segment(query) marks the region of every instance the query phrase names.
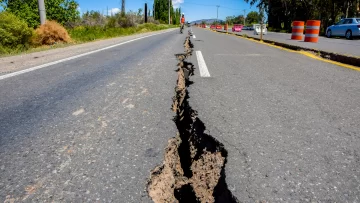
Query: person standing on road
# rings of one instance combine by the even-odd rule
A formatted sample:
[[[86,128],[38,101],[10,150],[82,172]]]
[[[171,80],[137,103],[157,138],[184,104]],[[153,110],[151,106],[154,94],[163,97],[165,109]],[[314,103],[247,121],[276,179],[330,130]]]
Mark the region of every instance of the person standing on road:
[[[181,30],[183,30],[184,29],[185,19],[184,13],[182,13],[181,20],[180,19],[181,25]]]

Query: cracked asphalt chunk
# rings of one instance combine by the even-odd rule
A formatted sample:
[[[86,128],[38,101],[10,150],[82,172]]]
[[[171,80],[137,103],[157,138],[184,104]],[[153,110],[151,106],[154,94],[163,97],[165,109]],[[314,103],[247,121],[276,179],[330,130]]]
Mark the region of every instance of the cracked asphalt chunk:
[[[225,166],[227,159],[227,152],[223,144],[210,135],[205,133],[206,128],[204,123],[199,119],[196,111],[192,109],[188,101],[189,95],[187,88],[194,83],[190,80],[190,76],[194,75],[194,65],[185,60],[193,53],[193,45],[190,40],[189,35],[184,42],[185,52],[174,56],[179,60],[177,72],[178,77],[173,100],[172,110],[176,113],[174,120],[178,130],[177,136],[169,140],[165,152],[164,161],[162,165],[158,166],[152,171],[147,187],[148,194],[155,203],[172,202],[238,202],[237,198],[233,196],[228,187],[225,180]]]

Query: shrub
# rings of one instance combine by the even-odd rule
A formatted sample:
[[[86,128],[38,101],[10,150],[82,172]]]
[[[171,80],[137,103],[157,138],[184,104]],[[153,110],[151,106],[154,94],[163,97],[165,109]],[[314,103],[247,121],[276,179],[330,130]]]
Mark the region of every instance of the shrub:
[[[46,23],[35,30],[35,35],[32,41],[36,45],[52,45],[59,42],[66,43],[71,42],[71,39],[66,29],[55,21],[47,21]]]
[[[169,28],[174,26],[162,25],[157,25],[149,23],[145,24],[143,24],[133,27],[129,27],[125,28],[121,27],[110,27],[88,26],[80,26],[69,30],[70,35],[72,39],[78,42],[82,42],[91,41],[99,39],[103,39],[108,38],[128,35],[136,33],[141,33],[151,31],[161,30]]]
[[[127,15],[123,17],[121,16],[118,17],[118,25],[121,27],[125,28],[132,27],[136,26],[136,22],[134,17],[129,15]]]
[[[29,48],[29,43],[30,39],[33,34],[33,29],[29,28],[26,22],[22,20],[13,14],[12,14],[8,12],[0,12],[0,53],[2,54],[20,50],[25,50]]]

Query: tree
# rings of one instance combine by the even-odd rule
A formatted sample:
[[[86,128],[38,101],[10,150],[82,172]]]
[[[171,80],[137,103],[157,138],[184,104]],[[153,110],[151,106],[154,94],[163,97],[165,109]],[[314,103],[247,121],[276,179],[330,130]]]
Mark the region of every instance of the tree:
[[[249,24],[257,24],[259,22],[260,18],[260,17],[259,13],[255,11],[252,11],[248,13],[246,20]]]
[[[74,21],[80,17],[80,13],[77,9],[79,4],[74,0],[46,0],[45,3],[46,11],[46,15],[48,20],[54,20],[60,23],[60,24],[64,24],[68,22]],[[30,27],[36,27],[40,24],[39,19],[40,19],[38,11],[38,4],[37,0],[0,0],[4,4],[5,10],[14,14],[27,22]]]
[[[143,10],[144,9],[140,8],[139,7],[137,15],[140,16],[142,15]]]
[[[269,27],[276,29],[284,29],[290,31],[292,22],[298,20],[304,21],[311,20],[321,20],[322,32],[330,25],[338,21],[341,16],[346,17],[351,17],[356,16],[360,14],[359,5],[360,7],[360,0],[293,0],[244,0],[249,4],[264,8],[268,15],[268,21]]]
[[[154,8],[155,12],[154,19],[157,20],[158,20],[163,23],[168,23],[169,15],[168,11],[169,7],[169,2],[170,4],[170,15],[172,16],[173,22],[174,24],[174,11],[172,3],[172,1],[166,0],[154,0]]]
[[[235,20],[234,16],[227,16],[225,22],[230,25],[234,24],[234,20]]]

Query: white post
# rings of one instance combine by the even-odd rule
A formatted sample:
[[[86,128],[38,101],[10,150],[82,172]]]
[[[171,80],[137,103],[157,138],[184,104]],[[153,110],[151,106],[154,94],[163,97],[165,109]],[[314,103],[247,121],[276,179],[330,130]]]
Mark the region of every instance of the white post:
[[[40,21],[41,25],[45,24],[46,20],[46,11],[45,7],[44,0],[38,0],[38,8],[40,17]]]

